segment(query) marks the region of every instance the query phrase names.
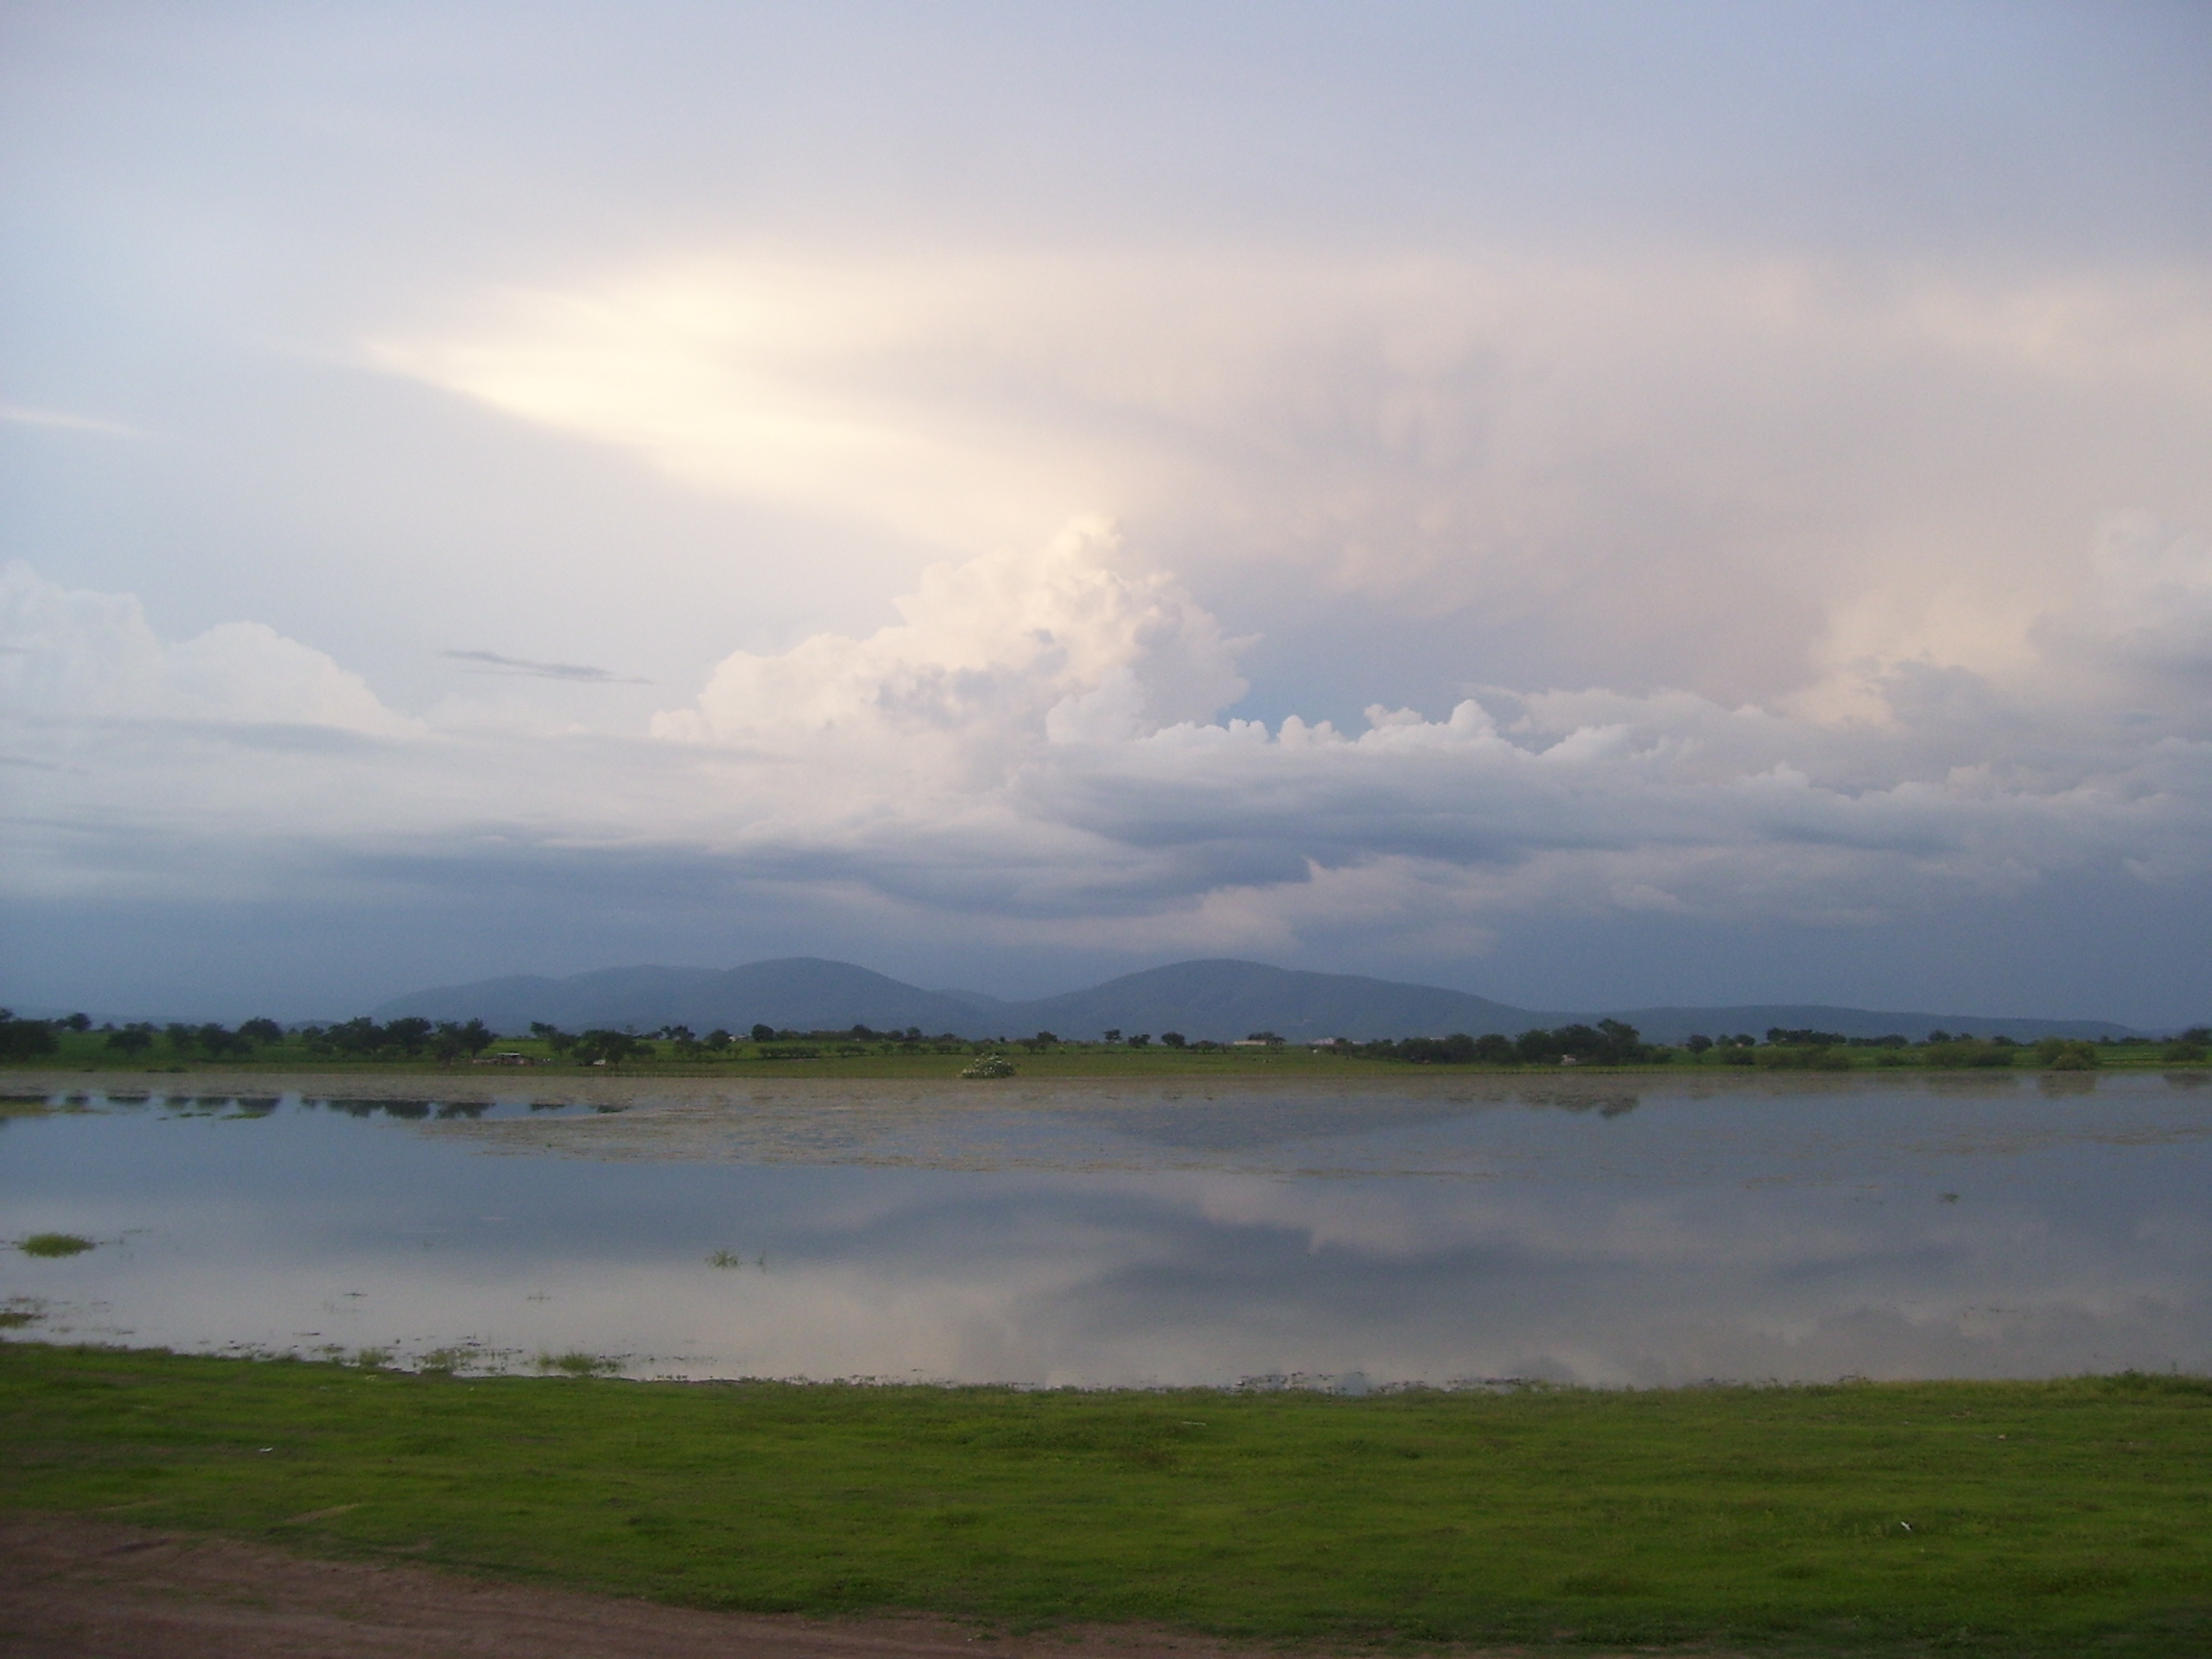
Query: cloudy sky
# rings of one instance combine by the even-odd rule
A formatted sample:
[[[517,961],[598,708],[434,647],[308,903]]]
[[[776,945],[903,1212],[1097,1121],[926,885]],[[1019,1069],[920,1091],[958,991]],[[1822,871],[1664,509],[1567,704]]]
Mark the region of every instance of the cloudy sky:
[[[117,1014],[340,1016],[414,986],[505,973],[831,954],[923,982],[1034,996],[1197,954],[1444,982],[1532,1006],[1791,999],[2183,1023],[2212,1015],[2212,16],[2197,4],[790,5],[23,4],[0,12],[0,997]]]

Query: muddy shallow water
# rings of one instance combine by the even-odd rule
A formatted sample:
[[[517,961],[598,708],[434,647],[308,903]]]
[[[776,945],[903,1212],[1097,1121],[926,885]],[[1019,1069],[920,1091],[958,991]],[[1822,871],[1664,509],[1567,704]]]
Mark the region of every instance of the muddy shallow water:
[[[640,1375],[921,1378],[1050,1383],[1300,1382],[1336,1387],[1524,1377],[1634,1383],[1775,1378],[2047,1375],[2128,1366],[2212,1370],[2212,1089],[2199,1073],[2167,1076],[1381,1078],[1328,1085],[564,1081],[190,1076],[84,1093],[64,1076],[11,1083],[48,1109],[0,1118],[0,1238],[75,1232],[99,1247],[64,1260],[0,1250],[0,1300],[19,1318],[8,1334],[357,1356],[522,1370],[565,1355]]]

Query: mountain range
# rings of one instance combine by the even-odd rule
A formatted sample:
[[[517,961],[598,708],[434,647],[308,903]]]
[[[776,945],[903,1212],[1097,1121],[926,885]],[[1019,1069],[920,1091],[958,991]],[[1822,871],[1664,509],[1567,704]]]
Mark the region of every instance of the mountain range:
[[[373,1011],[375,1018],[481,1019],[494,1030],[518,1035],[536,1021],[572,1030],[597,1027],[649,1031],[672,1024],[744,1032],[756,1023],[795,1030],[920,1029],[970,1038],[1017,1038],[1047,1030],[1067,1039],[1093,1040],[1106,1032],[1179,1032],[1193,1040],[1228,1041],[1269,1030],[1292,1041],[1503,1033],[1613,1018],[1635,1026],[1648,1042],[1677,1043],[1694,1032],[1712,1034],[1813,1028],[1848,1037],[1924,1036],[1931,1030],[2018,1038],[2131,1036],[2130,1028],[2108,1022],[1870,1010],[1793,1004],[1567,1011],[1524,1009],[1448,988],[1298,971],[1229,959],[1183,962],[1118,977],[1091,988],[1035,1000],[1006,1000],[969,991],[923,989],[849,963],[794,956],[722,970],[647,966],[601,970],[563,978],[520,975],[429,989],[394,998]]]

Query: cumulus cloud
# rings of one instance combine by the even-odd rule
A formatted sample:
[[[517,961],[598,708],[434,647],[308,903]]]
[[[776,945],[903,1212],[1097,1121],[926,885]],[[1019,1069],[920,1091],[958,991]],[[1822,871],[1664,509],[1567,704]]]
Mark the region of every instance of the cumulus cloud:
[[[2090,589],[2063,613],[2030,619],[2025,650],[2046,669],[2015,685],[1930,659],[1867,666],[1854,706],[1832,718],[1675,691],[1479,689],[1443,710],[1372,706],[1357,731],[1294,716],[1270,724],[1237,718],[1238,641],[1168,573],[1143,565],[1104,524],[1082,520],[1040,546],[933,566],[899,606],[902,620],[861,637],[819,634],[781,653],[736,652],[714,671],[694,701],[625,738],[410,726],[322,654],[243,622],[165,647],[129,597],[66,592],[16,566],[4,582],[11,736],[22,758],[87,764],[31,774],[16,796],[69,835],[25,832],[15,882],[103,880],[85,837],[123,836],[146,797],[164,802],[162,869],[193,833],[359,866],[426,860],[557,884],[648,864],[700,880],[749,882],[891,927],[958,925],[969,938],[1122,950],[1293,955],[1341,938],[1391,942],[1404,955],[1466,958],[1494,927],[1529,913],[1699,917],[1860,927],[1967,894],[2018,895],[2073,871],[2122,872],[2132,881],[2201,885],[2212,869],[2212,744],[2198,699],[2145,697],[2201,674],[2200,606],[2212,570],[2202,541],[2125,520],[2100,541]],[[265,745],[180,753],[131,734],[181,720],[410,738],[316,749],[270,765]]]
[[[224,623],[183,642],[164,644],[154,634],[135,596],[66,589],[15,561],[0,571],[0,696],[13,718],[61,722],[117,719],[323,727],[374,735],[403,735],[413,724],[384,707],[364,681],[324,654],[253,621]]]
[[[2146,514],[2116,516],[2099,537],[2093,556],[2092,612],[2084,631],[2092,642],[2102,634],[2116,660],[2154,672],[2180,676],[2198,690],[2212,672],[2212,540],[2160,523]]]
[[[1040,550],[1009,550],[925,570],[917,591],[896,602],[904,620],[862,639],[821,634],[778,656],[736,652],[719,665],[692,709],[663,712],[652,727],[657,736],[736,745],[772,754],[880,766],[888,759],[912,772],[950,766],[974,784],[996,780],[1042,744],[1128,739],[1177,722],[1208,719],[1246,691],[1234,666],[1235,644],[1174,580],[1160,572],[1128,574],[1115,566],[1118,540],[1102,522],[1074,523]]]
[[[702,488],[901,530],[954,554],[1041,541],[1071,515],[1105,512],[1137,529],[1204,592],[1253,589],[1270,614],[1317,627],[1350,596],[1425,626],[1450,613],[1493,633],[1535,632],[1550,661],[1735,700],[1784,696],[1867,659],[1927,658],[1990,674],[2033,668],[2026,629],[2080,579],[2088,527],[2127,500],[2191,523],[2212,520],[2212,493],[2198,463],[2212,427],[2212,292],[2200,274],[2142,268],[1939,273],[1680,248],[1616,251],[1601,263],[1503,246],[1473,252],[1356,260],[1277,252],[668,259],[567,288],[497,291],[444,322],[374,340],[372,360],[533,423],[620,446]]]

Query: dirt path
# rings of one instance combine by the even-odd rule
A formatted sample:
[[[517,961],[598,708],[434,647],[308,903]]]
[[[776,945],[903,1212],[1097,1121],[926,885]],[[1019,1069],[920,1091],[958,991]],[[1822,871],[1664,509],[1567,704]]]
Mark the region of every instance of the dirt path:
[[[925,1617],[829,1620],[689,1610],[641,1600],[483,1581],[410,1564],[320,1560],[256,1543],[63,1516],[0,1516],[0,1659],[1286,1659],[1285,1653],[1146,1626],[1085,1627],[1015,1637]],[[1456,1649],[1453,1659],[1514,1659],[1523,1649]],[[1667,1650],[1676,1659],[1743,1659],[1742,1655],[1702,1648]],[[1626,1659],[1613,1650],[1577,1650],[1582,1659]]]
[[[411,1565],[317,1560],[237,1540],[164,1532],[73,1518],[18,1516],[0,1521],[0,1653],[12,1659],[1237,1659],[1229,1647],[1157,1631],[1122,1630],[995,1639],[945,1622],[912,1619],[833,1621],[698,1611],[542,1588],[492,1584]]]

